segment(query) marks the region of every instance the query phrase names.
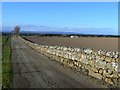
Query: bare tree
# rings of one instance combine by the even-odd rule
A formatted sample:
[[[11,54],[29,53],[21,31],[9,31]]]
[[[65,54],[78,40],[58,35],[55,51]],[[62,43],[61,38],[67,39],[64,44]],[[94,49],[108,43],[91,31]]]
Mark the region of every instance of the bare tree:
[[[17,37],[19,35],[20,27],[18,26],[16,26],[14,30],[14,33]]]

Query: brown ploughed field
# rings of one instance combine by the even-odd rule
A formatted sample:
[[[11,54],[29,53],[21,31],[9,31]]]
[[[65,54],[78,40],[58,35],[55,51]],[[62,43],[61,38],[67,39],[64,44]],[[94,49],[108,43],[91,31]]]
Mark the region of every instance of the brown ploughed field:
[[[94,50],[103,49],[107,50],[118,51],[118,38],[114,37],[116,38],[110,37],[80,37],[76,38],[64,37],[54,37],[56,36],[52,37],[48,37],[32,36],[22,36],[25,38],[31,41],[41,45],[53,45],[60,46],[75,47],[86,48],[90,48]]]

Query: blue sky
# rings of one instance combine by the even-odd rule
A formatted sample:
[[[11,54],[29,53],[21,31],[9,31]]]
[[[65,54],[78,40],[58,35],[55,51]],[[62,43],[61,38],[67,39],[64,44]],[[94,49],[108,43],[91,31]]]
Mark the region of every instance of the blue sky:
[[[74,32],[90,34],[92,33],[95,34],[118,34],[118,3],[116,2],[78,2],[80,3],[74,2],[76,3],[70,2],[72,3],[68,2],[67,3],[63,2],[56,3],[54,2],[44,2],[46,3],[38,2],[15,2],[3,2],[2,5],[2,16],[3,30],[12,30],[14,25],[19,25],[21,26],[21,30],[36,31],[59,31]]]

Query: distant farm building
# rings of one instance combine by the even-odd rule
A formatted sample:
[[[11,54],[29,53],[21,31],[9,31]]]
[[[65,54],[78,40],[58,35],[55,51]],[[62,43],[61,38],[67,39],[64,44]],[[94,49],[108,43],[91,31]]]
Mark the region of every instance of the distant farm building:
[[[78,38],[78,36],[70,36],[70,38]]]

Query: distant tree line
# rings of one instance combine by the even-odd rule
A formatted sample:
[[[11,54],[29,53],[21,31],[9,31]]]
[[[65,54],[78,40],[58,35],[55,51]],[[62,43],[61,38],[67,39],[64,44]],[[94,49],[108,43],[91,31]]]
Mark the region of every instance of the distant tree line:
[[[120,35],[98,35],[84,34],[47,34],[33,33],[29,34],[31,33],[21,33],[21,35],[30,36],[38,36],[45,37],[43,36],[48,37],[54,37],[52,36],[65,37],[75,36],[82,37],[120,37]]]

